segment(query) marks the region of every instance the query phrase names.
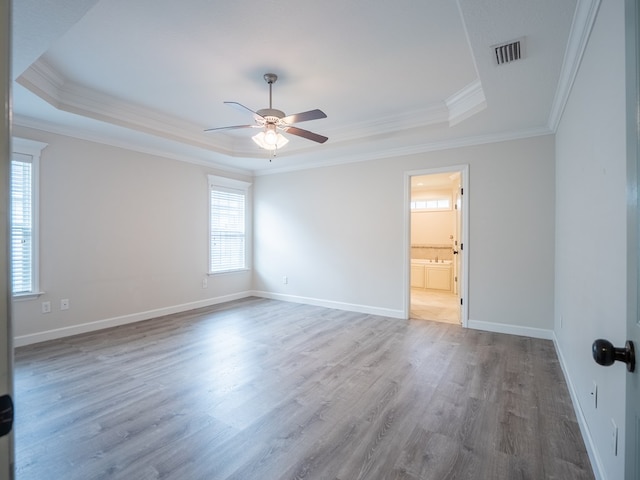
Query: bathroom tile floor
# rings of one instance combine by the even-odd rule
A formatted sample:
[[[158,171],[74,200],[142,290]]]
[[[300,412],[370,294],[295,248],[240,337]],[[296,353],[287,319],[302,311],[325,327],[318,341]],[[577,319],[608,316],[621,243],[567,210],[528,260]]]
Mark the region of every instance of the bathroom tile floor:
[[[459,298],[456,294],[431,290],[418,289],[412,288],[411,295],[410,318],[414,319],[431,320],[445,323],[456,324],[460,324],[460,317]]]

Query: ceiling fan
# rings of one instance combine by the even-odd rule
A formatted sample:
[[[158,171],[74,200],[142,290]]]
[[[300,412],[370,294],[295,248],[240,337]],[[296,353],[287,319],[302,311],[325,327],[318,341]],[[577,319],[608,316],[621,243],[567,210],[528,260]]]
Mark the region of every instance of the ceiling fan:
[[[265,73],[264,78],[269,86],[269,108],[262,109],[255,111],[237,102],[224,101],[224,103],[243,111],[252,113],[256,124],[228,126],[208,129],[204,132],[212,132],[226,130],[248,128],[261,128],[260,132],[252,138],[260,147],[269,150],[275,150],[284,146],[289,141],[279,132],[285,132],[319,143],[327,142],[328,137],[293,126],[293,124],[327,117],[325,113],[318,109],[312,110],[290,115],[286,115],[283,111],[272,108],[272,86],[277,80],[277,75],[273,73]]]

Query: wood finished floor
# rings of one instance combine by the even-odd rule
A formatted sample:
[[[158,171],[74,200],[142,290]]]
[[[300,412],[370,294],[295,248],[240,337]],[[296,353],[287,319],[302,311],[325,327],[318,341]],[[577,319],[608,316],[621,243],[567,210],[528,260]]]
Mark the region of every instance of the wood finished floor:
[[[364,479],[492,479],[593,479],[591,469],[557,357],[551,341],[468,330],[455,325],[421,320],[401,320],[264,299],[250,298],[205,309],[16,349],[15,371],[16,431],[16,480],[164,479],[189,480],[232,479],[318,479],[341,480]]]

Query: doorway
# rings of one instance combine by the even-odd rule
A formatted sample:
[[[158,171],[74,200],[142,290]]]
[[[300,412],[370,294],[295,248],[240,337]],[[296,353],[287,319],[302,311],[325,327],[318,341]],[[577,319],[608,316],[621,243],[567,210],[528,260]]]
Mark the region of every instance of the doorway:
[[[407,236],[406,249],[406,260],[408,267],[406,318],[427,320],[467,326],[467,311],[464,299],[466,288],[465,256],[468,249],[464,251],[466,228],[465,185],[467,181],[467,166],[407,172],[406,185],[407,194],[406,217]]]

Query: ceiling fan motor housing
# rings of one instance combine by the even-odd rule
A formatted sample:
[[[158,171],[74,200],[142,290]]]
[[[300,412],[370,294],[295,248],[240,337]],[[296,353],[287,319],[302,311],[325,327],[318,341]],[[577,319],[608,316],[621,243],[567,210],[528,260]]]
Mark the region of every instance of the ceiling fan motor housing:
[[[280,119],[284,118],[286,116],[284,112],[277,109],[267,108],[265,109],[259,109],[256,113],[265,119],[267,123],[278,123]]]

